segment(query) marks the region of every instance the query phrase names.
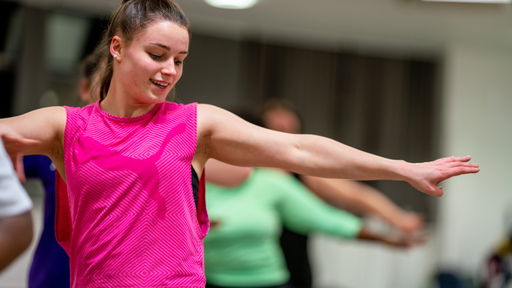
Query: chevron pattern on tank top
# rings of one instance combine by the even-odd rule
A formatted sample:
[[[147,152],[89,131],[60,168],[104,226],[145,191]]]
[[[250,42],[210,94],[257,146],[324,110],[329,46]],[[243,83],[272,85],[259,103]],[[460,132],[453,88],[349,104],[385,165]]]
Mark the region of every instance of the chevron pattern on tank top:
[[[196,105],[178,105],[171,103],[165,103],[153,111],[135,119],[117,118],[105,115],[96,104],[93,111],[82,110],[69,110],[65,136],[73,145],[71,149],[65,151],[67,183],[72,226],[70,256],[72,287],[205,287],[202,240],[204,231],[198,222],[192,191],[190,167],[196,144]],[[82,124],[80,115],[87,115]]]
[[[106,148],[90,137],[82,137],[79,145],[83,147],[96,147],[96,149],[87,154],[83,153],[76,156],[77,163],[94,163],[99,167],[111,173],[115,173],[124,169],[135,174],[138,180],[141,189],[145,191],[157,206],[156,213],[159,219],[164,220],[166,211],[165,199],[159,194],[160,188],[159,177],[153,177],[159,175],[156,163],[163,155],[165,146],[163,146],[155,154],[151,155],[144,159],[136,159],[122,155],[116,151],[111,150]],[[184,133],[185,128],[185,124],[181,123],[167,134],[163,143],[169,143],[174,136]],[[163,170],[173,169],[168,165],[160,168]]]

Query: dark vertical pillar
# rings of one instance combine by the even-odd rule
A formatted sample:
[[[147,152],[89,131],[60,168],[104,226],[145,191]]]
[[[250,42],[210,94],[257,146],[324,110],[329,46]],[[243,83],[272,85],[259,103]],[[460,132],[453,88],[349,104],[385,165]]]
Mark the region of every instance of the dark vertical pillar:
[[[39,9],[24,7],[22,15],[23,19],[22,40],[22,44],[19,53],[19,60],[17,64],[17,71],[15,89],[15,98],[13,102],[13,111],[15,115],[21,114],[39,108],[39,100],[42,94],[47,90],[48,84],[48,75],[46,67],[46,57],[45,49],[47,12]]]
[[[15,15],[19,8],[19,4],[12,2],[0,2],[0,85],[1,89],[0,100],[0,118],[8,117],[12,115],[11,111],[12,101],[14,97],[14,90],[15,68],[13,64],[16,55],[11,55],[8,50],[10,33],[14,30],[12,25]]]

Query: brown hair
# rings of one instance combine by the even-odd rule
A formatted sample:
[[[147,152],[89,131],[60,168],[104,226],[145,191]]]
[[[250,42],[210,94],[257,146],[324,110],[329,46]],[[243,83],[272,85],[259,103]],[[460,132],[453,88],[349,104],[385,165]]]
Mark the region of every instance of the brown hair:
[[[158,20],[167,20],[184,27],[188,30],[190,36],[190,25],[188,20],[181,8],[174,2],[170,0],[123,0],[122,4],[111,16],[108,27],[103,36],[102,40],[99,45],[101,45],[100,49],[105,53],[109,53],[109,47],[114,36],[121,34],[124,40],[128,42],[132,41],[135,34],[144,29],[149,25]],[[107,59],[106,66],[100,81],[100,100],[103,100],[107,95],[113,74],[113,57],[109,54]],[[174,89],[170,93],[174,93]]]

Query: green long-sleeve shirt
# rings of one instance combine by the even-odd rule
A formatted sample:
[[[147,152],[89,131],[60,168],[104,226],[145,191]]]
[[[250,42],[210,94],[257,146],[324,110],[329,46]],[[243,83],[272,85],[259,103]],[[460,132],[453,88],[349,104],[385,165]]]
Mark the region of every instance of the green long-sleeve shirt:
[[[233,287],[277,285],[287,283],[289,276],[279,243],[279,238],[283,225],[296,232],[306,234],[312,232],[320,232],[339,237],[346,238],[356,237],[362,226],[361,219],[344,211],[336,209],[321,201],[304,187],[296,178],[276,170],[257,168],[245,183],[235,188],[228,189],[210,184],[206,185],[206,201],[211,223],[210,232],[204,240],[205,269],[207,282],[213,285]]]

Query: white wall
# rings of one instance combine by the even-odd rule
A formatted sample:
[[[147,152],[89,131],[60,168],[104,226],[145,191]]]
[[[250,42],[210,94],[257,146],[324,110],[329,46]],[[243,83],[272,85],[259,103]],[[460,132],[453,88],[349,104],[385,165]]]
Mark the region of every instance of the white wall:
[[[333,288],[337,287],[350,288],[415,288],[424,287],[430,280],[434,272],[435,264],[434,253],[435,241],[430,241],[426,245],[409,250],[391,249],[378,244],[372,244],[355,241],[342,241],[317,234],[311,241],[311,253],[315,279],[315,287],[322,288]]]
[[[447,155],[455,154],[460,155],[471,154],[474,161],[481,165],[481,173],[474,175],[461,177],[448,181],[445,185],[446,195],[440,203],[440,263],[470,273],[475,273],[485,256],[505,232],[504,218],[507,210],[512,209],[512,170],[509,165],[512,157],[512,50],[465,44],[453,44],[446,50],[445,89],[443,104],[444,109],[442,150]]]
[[[445,50],[444,89],[441,104],[443,111],[441,143],[441,153],[446,156],[457,156],[472,155],[473,161],[480,164],[481,172],[475,175],[466,175],[451,179],[443,183],[445,194],[439,201],[438,222],[431,232],[431,241],[425,246],[408,251],[394,251],[384,247],[359,243],[342,243],[327,237],[317,236],[312,239],[312,259],[315,269],[317,287],[372,288],[399,288],[432,287],[432,277],[438,269],[450,269],[466,277],[476,278],[487,255],[505,233],[505,216],[512,208],[512,171],[510,167],[512,159],[512,51],[465,43],[451,45]]]
[[[432,239],[425,244],[408,250],[389,248],[380,244],[358,241],[340,241],[328,236],[318,235],[313,236],[310,243],[310,252],[314,274],[315,288],[334,288],[338,287],[351,288],[423,288],[429,287],[433,277],[437,270],[437,259],[435,251],[438,247],[435,230],[428,233]]]

